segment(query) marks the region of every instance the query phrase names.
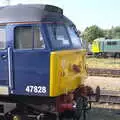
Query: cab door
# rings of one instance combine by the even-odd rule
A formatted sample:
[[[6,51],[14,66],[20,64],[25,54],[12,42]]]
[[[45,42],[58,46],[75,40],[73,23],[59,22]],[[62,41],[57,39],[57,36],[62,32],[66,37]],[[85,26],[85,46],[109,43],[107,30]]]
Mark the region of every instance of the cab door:
[[[6,26],[0,26],[0,95],[7,95],[8,93],[9,86],[8,88],[9,84],[9,69],[10,71],[8,63],[9,65],[8,61],[9,63],[8,59],[10,58],[9,54],[10,56],[10,48],[8,53],[7,44],[7,37],[6,30]]]
[[[20,95],[47,96],[49,92],[49,65],[50,67],[49,63],[50,53],[47,47],[44,35],[43,36],[41,28],[42,29],[41,25],[32,25],[26,24],[28,25],[19,25],[14,27],[13,31],[14,35],[13,37],[14,41],[13,58],[13,63],[14,81],[14,87],[13,94]]]

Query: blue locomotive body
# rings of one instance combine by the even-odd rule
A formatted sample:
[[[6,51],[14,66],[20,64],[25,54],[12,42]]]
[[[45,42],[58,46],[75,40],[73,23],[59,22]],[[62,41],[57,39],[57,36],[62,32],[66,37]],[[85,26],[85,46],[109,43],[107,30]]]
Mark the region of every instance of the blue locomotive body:
[[[50,50],[46,48],[47,49],[43,49],[31,48],[33,47],[26,49],[17,49],[14,47],[21,47],[16,45],[18,44],[13,42],[15,42],[14,40],[16,36],[13,34],[17,34],[13,31],[15,31],[15,28],[17,28],[25,26],[25,28],[28,26],[30,27],[35,25],[22,25],[24,24],[20,25],[9,25],[5,28],[3,30],[7,31],[5,45],[6,43],[6,49],[0,50],[0,67],[1,65],[0,70],[0,93],[4,95],[5,94],[25,95],[37,95],[42,96],[44,93],[44,97],[45,96],[49,95],[49,78],[50,62]],[[44,27],[44,25],[42,25],[38,24],[37,27],[41,29],[41,32]],[[33,88],[31,87],[40,87],[38,88],[39,90],[38,91],[34,91],[32,90]],[[42,86],[45,90],[43,93],[42,90]],[[20,39],[24,39],[22,35]],[[47,38],[43,38],[46,43],[45,39]],[[30,87],[32,88],[27,88]],[[31,90],[26,90],[29,89]]]
[[[84,100],[84,92],[87,96],[86,89],[83,85],[82,87],[83,81],[87,75],[87,68],[85,62],[85,54],[86,54],[76,28],[72,21],[63,15],[63,10],[57,7],[48,5],[17,5],[13,6],[0,7],[0,119],[4,120],[5,117],[14,119],[18,115],[34,116],[39,120],[40,114],[42,113],[49,114],[57,112],[60,113],[62,108],[63,113],[68,107],[70,104],[70,110],[74,110],[73,103],[81,95]]]
[[[18,6],[13,6],[1,7],[0,10],[0,17],[1,15],[0,24],[0,35],[1,35],[0,39],[1,43],[0,48],[0,94],[3,95],[10,95],[8,94],[17,95],[22,95],[45,96],[49,96],[50,72],[50,52],[54,49],[51,44],[50,37],[51,37],[48,29],[48,24],[50,23],[54,24],[59,23],[64,23],[64,22],[72,25],[73,23],[65,17],[62,13],[62,9],[58,8],[54,6],[44,5],[16,5]],[[59,50],[64,48],[59,48]],[[64,50],[66,49],[65,47]]]

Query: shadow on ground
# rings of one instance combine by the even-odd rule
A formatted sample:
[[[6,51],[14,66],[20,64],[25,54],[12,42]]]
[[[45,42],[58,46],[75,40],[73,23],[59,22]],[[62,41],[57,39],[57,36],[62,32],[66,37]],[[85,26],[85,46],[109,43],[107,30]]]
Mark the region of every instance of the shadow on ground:
[[[115,109],[101,108],[92,108],[87,114],[87,120],[120,120],[120,109],[115,110]]]

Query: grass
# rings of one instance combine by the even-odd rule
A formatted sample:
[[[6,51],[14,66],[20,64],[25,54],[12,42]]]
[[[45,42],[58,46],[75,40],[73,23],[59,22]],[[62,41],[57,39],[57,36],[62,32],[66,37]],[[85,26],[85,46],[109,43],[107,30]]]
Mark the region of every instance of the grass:
[[[117,58],[87,58],[86,62],[88,66],[88,68],[97,68],[110,69],[119,69],[120,71],[120,58],[115,59]]]

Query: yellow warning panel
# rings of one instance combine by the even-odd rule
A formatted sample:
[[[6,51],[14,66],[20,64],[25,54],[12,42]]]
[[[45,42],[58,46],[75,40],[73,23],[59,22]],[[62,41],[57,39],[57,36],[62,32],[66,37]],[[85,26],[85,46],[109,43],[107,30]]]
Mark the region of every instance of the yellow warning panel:
[[[83,50],[64,50],[66,51],[61,51],[51,52],[50,61],[50,96],[57,96],[61,94],[66,93],[70,91],[75,89],[76,88],[81,84],[83,84],[83,82],[87,75],[86,67],[85,62],[85,56],[86,52]]]

